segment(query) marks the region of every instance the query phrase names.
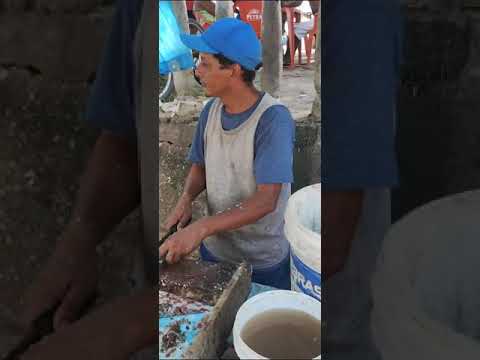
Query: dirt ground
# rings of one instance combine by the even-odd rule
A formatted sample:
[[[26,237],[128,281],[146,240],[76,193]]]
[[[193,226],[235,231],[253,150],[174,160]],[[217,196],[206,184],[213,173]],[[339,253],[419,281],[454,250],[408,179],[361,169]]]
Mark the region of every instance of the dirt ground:
[[[315,98],[314,77],[314,64],[312,63],[308,65],[301,65],[296,67],[292,70],[284,69],[280,87],[280,99],[290,110],[294,119],[301,119],[305,118],[310,114],[312,105]]]

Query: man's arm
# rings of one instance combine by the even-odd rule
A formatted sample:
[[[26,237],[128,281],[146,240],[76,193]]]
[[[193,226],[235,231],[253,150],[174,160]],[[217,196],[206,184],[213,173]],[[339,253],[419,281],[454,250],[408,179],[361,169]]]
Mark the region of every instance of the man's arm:
[[[26,353],[22,355],[22,360],[40,360],[63,359],[77,360],[92,359],[102,360],[127,359],[131,355],[158,342],[158,328],[157,324],[158,310],[158,289],[149,289],[134,295],[121,297],[108,304],[101,306],[69,326],[63,327],[42,341],[30,346]]]
[[[189,173],[185,182],[184,191],[182,195],[188,197],[189,201],[194,201],[199,194],[205,190],[206,186],[206,180],[205,169],[203,165],[197,164],[192,164]]]
[[[97,280],[96,268],[97,264],[95,248],[118,223],[138,205],[140,197],[139,181],[136,150],[136,146],[125,138],[107,133],[102,133],[96,143],[83,176],[71,219],[57,242],[53,253],[36,279],[28,288],[25,295],[26,301],[21,319],[22,323],[28,326],[44,311],[51,308],[60,301],[60,305],[55,314],[54,322],[55,328],[76,320],[83,305],[95,292]]]
[[[229,209],[222,213],[201,219],[192,225],[200,232],[204,238],[223,231],[233,230],[248,224],[253,223],[275,210],[278,197],[281,190],[282,184],[262,184],[257,186],[257,189],[253,196],[238,204],[233,209]],[[180,229],[191,218],[191,205],[194,200],[206,188],[205,168],[201,165],[197,164],[193,164],[187,177],[183,193],[179,200],[175,209],[164,224],[167,230],[180,220]]]
[[[177,229],[180,229],[186,225],[190,220],[192,216],[192,203],[196,198],[206,187],[205,169],[203,165],[193,163],[191,167],[185,183],[184,190],[171,214],[168,217],[164,225],[166,231],[176,224],[178,224]]]
[[[254,223],[275,210],[277,201],[283,184],[264,184],[257,186],[256,192],[250,197],[244,201],[237,204],[232,208],[228,209],[221,213],[206,217],[199,220],[174,234],[160,247],[159,252],[160,256],[165,258],[168,263],[173,263],[177,262],[184,256],[189,254],[200,246],[201,242],[207,237],[217,233],[236,229],[246,225]]]
[[[321,248],[322,264],[322,275],[327,279],[343,269],[350,251],[352,241],[355,235],[362,208],[364,193],[362,190],[343,191],[332,191],[322,190],[321,218],[322,244]]]
[[[81,181],[72,217],[67,227],[67,232],[76,229],[83,228],[82,232],[90,235],[81,239],[83,247],[94,247],[126,216],[137,207],[140,201],[140,188],[138,168],[137,150],[136,145],[126,138],[103,131],[97,140]],[[70,242],[67,237],[60,240]]]
[[[220,232],[234,230],[249,224],[253,224],[276,209],[277,201],[282,188],[282,184],[260,184],[253,195],[244,201],[237,204],[232,208],[218,214],[203,218],[198,221],[201,233],[205,238]]]

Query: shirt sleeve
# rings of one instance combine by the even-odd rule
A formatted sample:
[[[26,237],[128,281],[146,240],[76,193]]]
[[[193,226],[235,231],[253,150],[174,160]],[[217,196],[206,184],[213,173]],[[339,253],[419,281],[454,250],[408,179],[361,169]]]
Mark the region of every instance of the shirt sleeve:
[[[398,81],[399,48],[400,14],[386,8],[358,5],[358,11],[336,3],[322,15],[329,17],[328,25],[323,20],[325,39],[322,43],[322,91],[321,156],[321,181],[325,189],[388,187],[397,185],[398,179],[395,146],[395,130],[396,96]],[[356,5],[351,1],[343,1],[344,4]]]
[[[213,103],[214,99],[212,99],[206,104],[201,113],[198,121],[192,144],[188,156],[188,161],[195,164],[203,165],[205,164],[204,147],[204,135],[210,109]]]
[[[95,82],[92,87],[87,106],[85,119],[88,124],[94,127],[109,131],[135,139],[136,134],[133,84],[134,68],[133,49],[134,39],[142,2],[138,1],[120,0],[113,16],[112,25],[103,53],[100,64],[97,69]]]
[[[293,152],[295,140],[295,123],[288,109],[282,105],[277,105],[268,109],[262,116],[258,124],[255,135],[255,152],[254,165],[255,177],[257,184],[293,183]]]

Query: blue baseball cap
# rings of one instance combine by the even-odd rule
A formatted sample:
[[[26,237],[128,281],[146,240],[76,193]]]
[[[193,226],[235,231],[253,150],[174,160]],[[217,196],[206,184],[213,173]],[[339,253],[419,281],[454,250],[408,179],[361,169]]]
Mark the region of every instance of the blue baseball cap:
[[[183,43],[190,49],[205,53],[214,54],[220,54],[232,61],[239,64],[249,70],[256,70],[257,66],[261,64],[262,60],[262,51],[261,44],[252,26],[249,24],[234,18],[223,18],[214,22],[204,33],[197,35],[181,34],[180,36]]]

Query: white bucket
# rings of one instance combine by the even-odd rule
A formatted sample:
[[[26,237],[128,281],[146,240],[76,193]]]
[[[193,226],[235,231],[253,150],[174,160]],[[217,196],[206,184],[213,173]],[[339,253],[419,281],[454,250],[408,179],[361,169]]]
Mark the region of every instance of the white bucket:
[[[422,360],[426,359],[445,360],[456,359],[461,360],[480,359],[480,314],[479,310],[480,298],[480,286],[478,280],[479,267],[478,255],[480,251],[479,235],[480,191],[476,190],[451,196],[431,202],[413,211],[393,225],[386,236],[378,259],[376,271],[372,280],[373,298],[373,308],[371,318],[373,340],[383,359],[394,360]]]
[[[248,322],[256,316],[271,310],[294,310],[301,311],[311,316],[321,322],[321,303],[311,297],[301,293],[287,290],[275,290],[262,293],[251,298],[242,305],[237,313],[234,324],[233,331],[233,339],[235,351],[240,359],[267,359],[254,351],[244,342],[241,336],[243,329]],[[320,355],[314,359],[322,359]]]
[[[321,221],[321,184],[316,184],[301,189],[293,194],[288,201],[285,217],[285,234],[291,246],[291,289],[314,297],[319,300],[321,299],[321,237],[320,233]]]

